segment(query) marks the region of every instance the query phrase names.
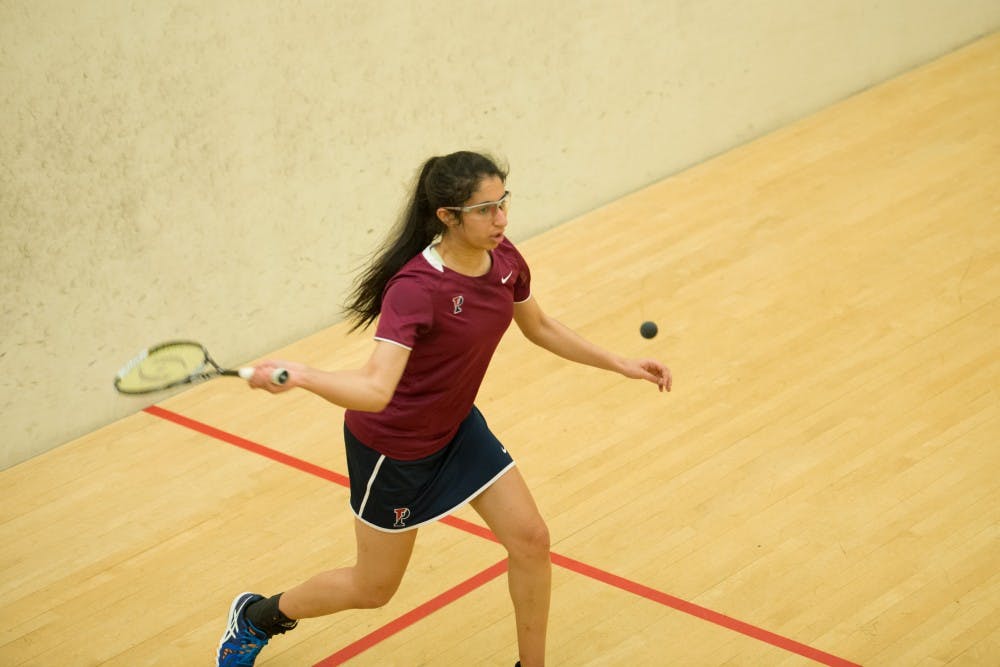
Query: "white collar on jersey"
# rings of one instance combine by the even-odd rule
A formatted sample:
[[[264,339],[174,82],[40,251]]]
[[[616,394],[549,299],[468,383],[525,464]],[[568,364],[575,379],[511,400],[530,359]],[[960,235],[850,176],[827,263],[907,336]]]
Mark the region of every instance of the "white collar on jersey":
[[[433,242],[425,248],[422,254],[429,264],[440,272],[444,273],[444,265],[443,260],[436,249],[437,242]]]

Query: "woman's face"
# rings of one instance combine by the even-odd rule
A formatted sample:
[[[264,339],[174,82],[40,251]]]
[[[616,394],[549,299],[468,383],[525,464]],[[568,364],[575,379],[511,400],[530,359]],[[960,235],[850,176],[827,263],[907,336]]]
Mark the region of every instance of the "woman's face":
[[[495,248],[503,241],[505,229],[508,223],[507,212],[510,195],[506,190],[504,182],[497,176],[489,176],[482,179],[470,198],[459,207],[438,209],[439,216],[450,217],[450,222],[442,218],[448,225],[448,234],[473,247],[488,250]]]

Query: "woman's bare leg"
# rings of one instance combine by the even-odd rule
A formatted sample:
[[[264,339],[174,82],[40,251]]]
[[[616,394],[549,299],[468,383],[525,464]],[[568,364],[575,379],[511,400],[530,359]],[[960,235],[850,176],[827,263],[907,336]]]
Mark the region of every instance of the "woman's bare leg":
[[[511,469],[471,503],[507,550],[509,557],[508,584],[515,612],[521,667],[539,667],[544,665],[546,636],[551,590],[550,538],[547,527],[521,474],[516,467]]]
[[[398,588],[409,562],[416,536],[417,530],[390,533],[373,528],[355,518],[355,529],[357,544],[357,562],[353,567],[343,568],[320,573],[301,584],[283,593],[279,601],[279,610],[291,619],[311,618],[330,614],[347,609],[381,607],[390,600]]]

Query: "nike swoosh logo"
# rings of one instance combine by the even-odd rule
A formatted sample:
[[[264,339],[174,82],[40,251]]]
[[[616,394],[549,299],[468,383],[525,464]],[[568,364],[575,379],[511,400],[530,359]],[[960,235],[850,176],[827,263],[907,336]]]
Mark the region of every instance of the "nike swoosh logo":
[[[506,276],[501,279],[501,284],[506,284],[511,277],[513,272],[511,270]]]

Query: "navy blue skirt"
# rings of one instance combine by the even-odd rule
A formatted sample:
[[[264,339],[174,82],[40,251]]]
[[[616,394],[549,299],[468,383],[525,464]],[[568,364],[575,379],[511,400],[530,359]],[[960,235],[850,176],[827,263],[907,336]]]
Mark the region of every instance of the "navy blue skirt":
[[[480,494],[514,465],[512,457],[489,429],[480,411],[474,406],[450,442],[440,450],[425,458],[409,461],[396,460],[379,453],[358,440],[345,425],[344,432],[351,492],[350,502],[354,514],[363,522],[377,529],[393,532],[413,529],[448,515]]]

